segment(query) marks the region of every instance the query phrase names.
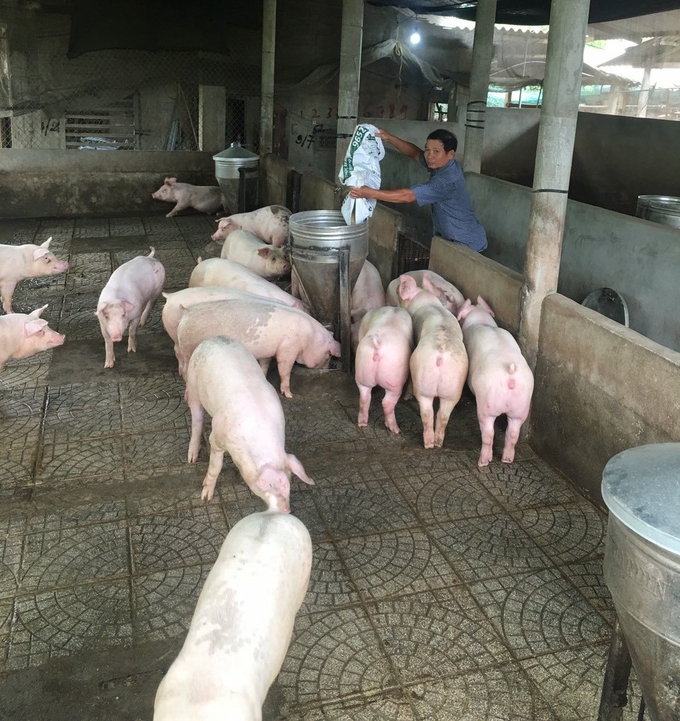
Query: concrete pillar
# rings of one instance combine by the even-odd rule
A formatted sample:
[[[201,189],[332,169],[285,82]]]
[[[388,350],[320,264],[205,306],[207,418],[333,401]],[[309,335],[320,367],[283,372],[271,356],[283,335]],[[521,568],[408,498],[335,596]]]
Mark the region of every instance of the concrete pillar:
[[[277,0],[264,0],[263,9],[262,54],[261,91],[260,150],[260,156],[272,152],[273,142],[274,94],[275,53],[276,31],[276,12]]]
[[[637,117],[647,117],[647,109],[649,101],[651,82],[651,67],[645,67],[643,71],[643,77],[638,98],[637,113]]]
[[[364,0],[343,0],[341,43],[339,73],[338,112],[337,132],[338,136],[335,161],[334,182],[338,184],[338,175],[352,134],[357,124],[358,116],[362,42],[364,14]]]
[[[540,120],[524,274],[519,334],[519,341],[531,368],[535,368],[538,349],[541,307],[545,296],[556,291],[558,282],[560,261],[581,84],[583,57],[589,6],[589,0],[552,0],[544,84],[544,95]]]
[[[224,86],[215,86],[199,85],[199,150],[210,152],[219,152],[225,148],[226,96]]]
[[[476,13],[470,84],[470,95],[467,107],[466,125],[463,164],[464,170],[479,173],[481,168],[481,163],[484,133],[484,122],[488,91],[491,64],[493,57],[493,39],[497,0],[478,0]]]

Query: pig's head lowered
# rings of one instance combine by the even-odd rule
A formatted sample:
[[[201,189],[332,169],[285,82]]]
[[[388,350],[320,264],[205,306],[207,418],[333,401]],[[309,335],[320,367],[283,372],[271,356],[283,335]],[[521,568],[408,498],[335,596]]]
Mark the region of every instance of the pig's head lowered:
[[[322,369],[328,367],[331,356],[341,358],[341,344],[335,340],[331,332],[321,326],[315,331],[313,341],[307,344],[301,351],[296,361],[311,369]]]
[[[495,313],[482,297],[478,296],[476,305],[474,305],[470,299],[466,299],[457,314],[457,318],[463,328],[467,325],[479,324],[482,325],[496,326],[494,319]]]

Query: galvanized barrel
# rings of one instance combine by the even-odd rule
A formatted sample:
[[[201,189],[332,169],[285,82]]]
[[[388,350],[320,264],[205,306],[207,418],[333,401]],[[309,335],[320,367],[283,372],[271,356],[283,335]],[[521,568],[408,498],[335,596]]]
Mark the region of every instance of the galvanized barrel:
[[[233,142],[228,149],[222,151],[213,156],[215,167],[215,176],[231,213],[253,210],[257,202],[257,171],[259,164],[259,156],[243,147],[237,142]],[[239,202],[240,178],[239,167],[253,171],[246,179],[244,207],[240,209]]]
[[[654,222],[680,228],[680,197],[673,196],[651,195],[639,195],[636,207],[636,216]]]
[[[676,721],[680,716],[680,566],[680,443],[664,443],[636,447],[617,454],[607,464],[603,473],[602,494],[610,512],[604,561],[604,577],[612,596],[617,614],[646,703],[647,716],[652,721]]]
[[[326,326],[332,326],[337,338],[340,325],[340,300],[341,296],[340,277],[344,258],[347,262],[348,276],[348,287],[343,291],[351,293],[368,253],[368,221],[348,226],[339,210],[312,210],[291,214],[289,221],[289,243],[293,268],[304,290],[304,295],[310,304],[313,316]]]

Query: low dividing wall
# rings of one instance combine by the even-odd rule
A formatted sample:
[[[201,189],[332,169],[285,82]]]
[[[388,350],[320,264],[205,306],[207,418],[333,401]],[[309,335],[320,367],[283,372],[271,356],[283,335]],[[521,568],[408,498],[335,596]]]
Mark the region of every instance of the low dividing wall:
[[[610,458],[622,450],[643,444],[680,441],[680,353],[668,349],[630,329],[578,304],[556,292],[545,299],[542,310],[540,341],[528,438],[531,448],[563,473],[591,499],[602,504],[600,488],[603,469]],[[452,282],[468,297],[484,296],[495,311],[499,324],[516,334],[518,328],[522,279],[518,274],[485,257],[436,237],[432,245],[430,268]]]

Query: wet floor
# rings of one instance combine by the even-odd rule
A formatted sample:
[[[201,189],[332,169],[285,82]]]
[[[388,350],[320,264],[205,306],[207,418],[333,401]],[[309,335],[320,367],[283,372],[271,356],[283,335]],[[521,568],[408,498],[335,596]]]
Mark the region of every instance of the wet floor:
[[[309,721],[540,721],[596,719],[614,611],[601,572],[606,516],[524,444],[512,466],[498,462],[503,432],[497,432],[494,462],[486,469],[477,468],[480,438],[472,396],[465,395],[451,417],[443,450],[424,450],[416,401],[397,404],[401,436],[392,436],[384,426],[378,397],[374,397],[368,428],[357,428],[358,392],[351,378],[338,369],[314,372],[296,366],[292,378],[293,399],[283,398],[287,450],[297,455],[317,485],[292,481],[291,510],[307,525],[314,543],[312,578],[283,667],[266,700],[264,718]],[[200,589],[230,527],[245,515],[264,508],[226,458],[212,503],[199,500],[208,458],[204,442],[199,464],[186,464],[190,419],[170,342],[160,323],[160,302],[138,338],[138,354],[126,354],[126,343],[116,344],[116,367],[104,370],[104,345],[94,313],[98,296],[113,268],[153,247],[166,269],[166,290],[185,288],[197,256],[205,255],[214,223],[202,215],[0,222],[0,243],[40,242],[53,235],[52,250],[72,266],[66,275],[19,283],[13,300],[16,313],[50,303],[43,316],[68,339],[61,348],[9,363],[0,374],[0,719],[151,720],[156,687],[182,645]],[[638,695],[623,719],[637,718]]]

